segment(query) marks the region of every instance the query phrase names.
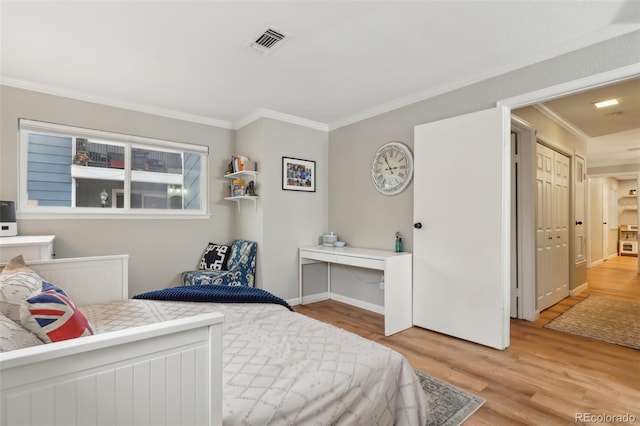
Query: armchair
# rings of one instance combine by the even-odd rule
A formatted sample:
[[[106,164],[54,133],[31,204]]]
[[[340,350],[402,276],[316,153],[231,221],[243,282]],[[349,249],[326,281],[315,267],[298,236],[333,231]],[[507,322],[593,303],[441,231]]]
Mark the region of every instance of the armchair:
[[[257,244],[253,241],[241,240],[235,240],[230,244],[231,249],[226,270],[215,271],[203,270],[186,271],[182,273],[182,285],[217,285],[246,286],[253,287],[255,282]]]

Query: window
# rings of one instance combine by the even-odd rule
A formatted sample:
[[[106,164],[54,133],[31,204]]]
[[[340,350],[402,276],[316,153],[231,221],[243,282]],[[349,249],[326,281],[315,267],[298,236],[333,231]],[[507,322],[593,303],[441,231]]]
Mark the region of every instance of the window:
[[[28,120],[20,120],[20,155],[19,214],[62,214],[153,215],[165,217],[169,215],[206,215],[206,199],[207,189],[206,168],[208,152],[207,147],[73,127]]]

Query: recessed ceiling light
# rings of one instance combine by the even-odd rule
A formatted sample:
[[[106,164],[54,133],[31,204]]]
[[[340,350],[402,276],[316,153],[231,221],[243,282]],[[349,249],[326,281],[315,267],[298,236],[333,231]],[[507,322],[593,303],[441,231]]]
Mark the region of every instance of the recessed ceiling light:
[[[598,108],[602,108],[611,106],[616,105],[618,105],[618,100],[614,98],[615,99],[611,99],[598,102],[594,103],[595,107]]]

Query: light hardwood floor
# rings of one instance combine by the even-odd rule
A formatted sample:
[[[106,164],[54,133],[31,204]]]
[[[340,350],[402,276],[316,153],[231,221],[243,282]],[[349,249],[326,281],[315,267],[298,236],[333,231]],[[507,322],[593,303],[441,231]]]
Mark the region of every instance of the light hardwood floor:
[[[628,414],[636,417],[635,423],[640,425],[640,351],[543,328],[545,324],[590,294],[640,302],[640,276],[637,272],[637,258],[624,256],[609,260],[588,270],[589,289],[578,296],[568,298],[541,313],[540,318],[534,322],[511,320],[511,345],[504,352],[415,327],[388,337],[383,335],[383,316],[334,301],[326,301],[295,307],[298,312],[353,332],[403,353],[415,368],[473,393],[488,401],[466,421],[465,425],[559,425],[576,424],[576,413],[613,416]]]

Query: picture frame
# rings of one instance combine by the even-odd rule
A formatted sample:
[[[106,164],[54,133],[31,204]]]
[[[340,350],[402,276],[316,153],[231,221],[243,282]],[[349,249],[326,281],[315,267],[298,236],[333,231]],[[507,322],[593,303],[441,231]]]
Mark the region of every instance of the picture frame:
[[[315,161],[310,160],[306,160],[282,156],[282,189],[285,190],[309,192],[316,192],[316,174]]]

